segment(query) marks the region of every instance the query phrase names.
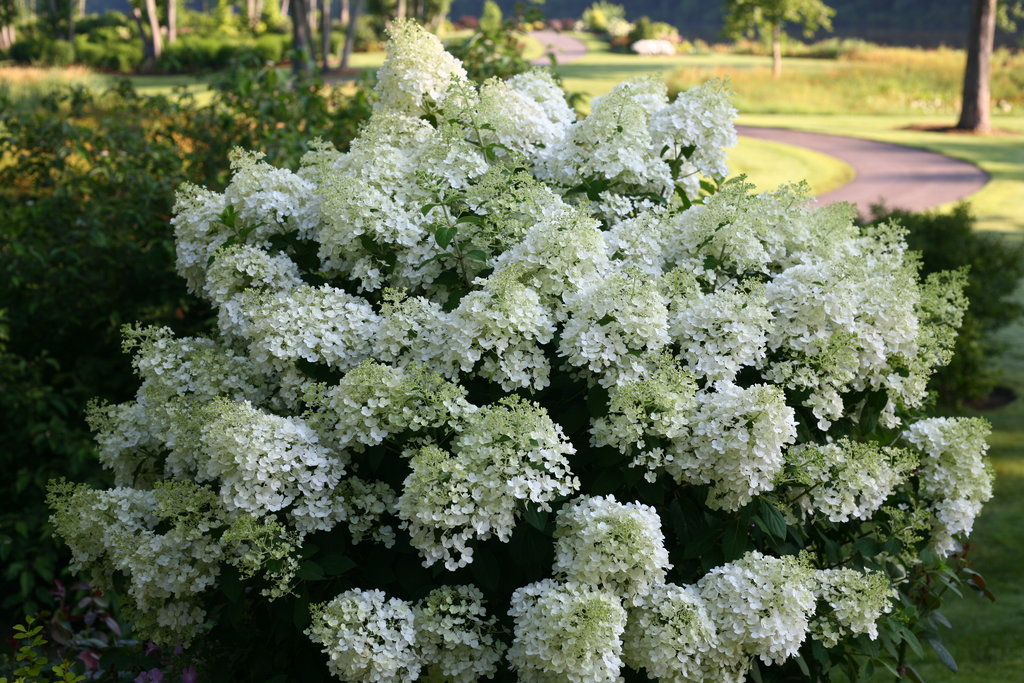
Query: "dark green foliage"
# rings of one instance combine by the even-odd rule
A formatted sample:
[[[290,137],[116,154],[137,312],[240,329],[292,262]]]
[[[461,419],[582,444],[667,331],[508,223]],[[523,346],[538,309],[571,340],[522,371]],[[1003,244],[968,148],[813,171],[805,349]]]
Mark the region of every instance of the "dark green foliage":
[[[974,230],[974,219],[967,204],[960,204],[948,213],[935,211],[919,213],[890,209],[880,206],[873,209],[873,221],[894,220],[908,229],[907,241],[911,249],[920,252],[922,259],[922,275],[968,266],[970,270],[965,293],[970,303],[961,328],[952,362],[937,371],[931,382],[943,409],[959,409],[967,402],[983,398],[992,390],[999,378],[994,360],[998,350],[990,333],[1020,317],[1024,309],[1012,296],[1024,276],[1024,244],[1014,244],[1004,237]]]
[[[166,46],[157,64],[160,70],[168,72],[191,72],[209,70],[221,70],[240,60],[254,60],[258,63],[279,63],[290,46],[290,39],[285,35],[268,33],[255,38],[238,38],[228,39],[212,35],[200,36],[186,35],[172,44]]]
[[[236,66],[220,81],[210,105],[200,106],[188,97],[141,97],[126,82],[103,94],[72,87],[50,94],[32,111],[0,98],[0,213],[0,302],[0,411],[3,415],[0,494],[5,500],[0,519],[0,625],[8,625],[50,604],[49,587],[67,562],[66,552],[50,538],[43,492],[48,479],[59,475],[100,484],[108,484],[92,454],[91,438],[81,417],[86,403],[93,395],[117,402],[132,397],[137,384],[120,349],[120,325],[135,320],[170,326],[187,335],[205,327],[209,313],[188,295],[174,269],[174,247],[169,221],[175,188],[185,179],[220,189],[226,181],[227,154],[235,145],[265,151],[271,163],[295,166],[310,140],[319,136],[344,148],[371,109],[365,89],[352,98],[324,94],[317,83],[292,83],[276,71]]]

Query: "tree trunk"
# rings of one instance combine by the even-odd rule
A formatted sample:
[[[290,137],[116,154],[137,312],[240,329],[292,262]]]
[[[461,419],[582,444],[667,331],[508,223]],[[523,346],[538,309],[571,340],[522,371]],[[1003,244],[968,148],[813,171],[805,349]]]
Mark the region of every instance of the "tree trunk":
[[[406,0],[397,0],[397,4],[395,16],[396,20],[401,20],[405,18],[406,14]]]
[[[0,26],[0,50],[8,50],[16,41],[16,36],[14,24],[9,25],[4,25]]]
[[[342,54],[340,68],[345,69],[347,68],[354,45],[355,40],[356,26],[360,10],[361,0],[351,0],[350,5],[350,20],[346,32],[346,36]]]
[[[282,0],[281,2],[280,11],[282,16],[289,16],[290,0]]]
[[[331,14],[332,4],[331,0],[322,0],[321,15],[321,35],[322,71],[326,73],[329,69],[329,60],[331,52],[330,47],[331,38],[330,34],[331,22]]]
[[[341,24],[346,26],[349,22],[350,18],[350,0],[340,0],[340,15],[339,19]]]
[[[292,70],[297,75],[307,73],[310,66],[312,41],[309,29],[309,9],[308,0],[291,0],[290,5],[292,20],[293,51]]]
[[[771,36],[772,44],[772,72],[773,78],[780,78],[782,71],[782,53],[781,49],[782,37],[782,22],[778,21],[772,25],[772,32]]]
[[[143,22],[141,10],[138,7],[132,6],[132,15],[135,20],[142,44],[144,55],[143,63],[148,66],[152,66],[155,60],[155,56],[152,41],[148,39]]]
[[[971,12],[971,26],[968,38],[967,55],[963,86],[961,114],[956,128],[977,133],[987,133],[991,131],[990,96],[991,61],[993,48],[996,17],[996,0],[973,0]]]
[[[168,0],[167,15],[167,42],[169,45],[175,42],[177,37],[177,19],[176,15],[178,0]]]
[[[317,24],[318,0],[305,0],[307,8],[307,14],[309,38],[309,45],[311,62],[315,66],[317,58],[317,47],[315,39],[317,32]]]
[[[159,23],[159,17],[157,13],[156,0],[145,0],[145,5],[150,31],[150,37],[152,44],[152,53],[155,58],[159,58],[162,53],[162,48],[163,44],[161,30]]]

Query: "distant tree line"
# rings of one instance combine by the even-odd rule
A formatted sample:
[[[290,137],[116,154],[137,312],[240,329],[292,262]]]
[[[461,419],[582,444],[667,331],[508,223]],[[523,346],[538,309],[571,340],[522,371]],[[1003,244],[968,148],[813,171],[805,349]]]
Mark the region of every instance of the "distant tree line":
[[[963,0],[828,0],[827,4],[835,10],[832,35],[840,37],[858,37],[875,42],[890,44],[933,46],[943,44],[955,47],[966,47],[966,29],[968,25],[971,2]],[[676,26],[684,37],[717,40],[722,38],[726,15],[724,2],[701,0],[630,0],[624,4],[630,17],[648,16],[655,21],[663,21]],[[578,17],[594,0],[546,0],[543,5],[544,14],[549,18]],[[479,15],[483,0],[452,0],[451,16],[455,18],[465,15]],[[1002,30],[996,34],[996,45],[1020,45],[1021,34]],[[496,0],[507,15],[518,0]]]

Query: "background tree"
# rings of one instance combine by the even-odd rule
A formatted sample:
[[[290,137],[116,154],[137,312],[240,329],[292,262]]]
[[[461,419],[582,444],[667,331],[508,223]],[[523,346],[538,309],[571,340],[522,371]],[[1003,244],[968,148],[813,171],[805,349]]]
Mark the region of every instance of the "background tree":
[[[144,52],[144,66],[151,67],[162,53],[163,42],[161,29],[155,0],[132,0],[132,14],[138,29]],[[148,33],[145,27],[148,22]]]
[[[309,71],[315,60],[315,50],[311,28],[310,13],[310,0],[291,0],[289,5],[292,21],[292,70],[297,74]]]
[[[970,25],[967,44],[967,57],[963,85],[961,114],[955,129],[983,133],[991,132],[991,94],[990,89],[991,67],[996,25],[1010,32],[1015,32],[1017,20],[1024,16],[1024,3],[1019,0],[997,4],[997,0],[974,0],[971,7]]]
[[[772,70],[774,78],[781,75],[781,45],[785,27],[789,23],[802,25],[805,36],[809,37],[819,29],[832,30],[831,20],[836,11],[820,0],[726,0],[725,33],[733,37],[751,35],[754,31],[769,35],[771,40],[773,64]]]
[[[18,0],[0,0],[0,50],[7,51],[16,41],[16,34],[15,25],[20,14],[21,8]]]

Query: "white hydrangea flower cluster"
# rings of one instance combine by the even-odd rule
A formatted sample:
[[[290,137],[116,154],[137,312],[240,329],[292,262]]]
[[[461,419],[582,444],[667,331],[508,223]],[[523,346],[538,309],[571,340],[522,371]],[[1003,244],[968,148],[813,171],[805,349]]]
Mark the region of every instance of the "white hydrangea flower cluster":
[[[664,583],[666,570],[671,568],[661,528],[661,520],[654,508],[640,503],[620,503],[611,495],[603,497],[583,497],[564,505],[558,512],[556,518],[554,571],[564,575],[569,582],[598,586],[632,602],[647,594],[653,585]]]
[[[720,125],[720,121],[734,120],[738,114],[730,102],[728,89],[721,81],[713,80],[679,94],[672,104],[653,112],[649,124],[653,148],[660,151],[661,157],[670,163],[683,164],[682,172],[676,172],[677,181],[689,198],[699,195],[699,174],[721,181],[729,174],[724,149],[734,147],[738,142],[734,128]]]
[[[804,558],[790,557],[774,558],[752,550],[739,560],[713,569],[700,579],[697,585],[711,619],[717,626],[719,651],[737,659],[757,656],[766,664],[779,663],[796,654],[808,633],[810,618],[816,607],[816,573]]]
[[[442,103],[453,81],[465,80],[466,73],[460,62],[444,50],[441,42],[411,21],[394,22],[389,32],[389,42],[387,58],[379,70],[376,89],[379,97],[378,107],[415,115]]]
[[[316,408],[309,420],[336,450],[363,451],[365,447],[378,445],[392,435],[407,432],[421,433],[448,428],[449,424],[459,423],[476,408],[467,402],[465,389],[420,365],[411,365],[404,368],[393,367],[371,360],[366,360],[343,376],[337,385],[310,392],[306,397],[307,404]]]
[[[559,350],[571,365],[585,368],[600,376],[599,382],[604,386],[611,386],[620,382],[637,378],[644,369],[640,356],[646,353],[658,353],[668,342],[668,312],[665,300],[655,283],[640,271],[631,271],[612,275],[593,283],[567,298],[566,304],[572,312],[563,329]]]
[[[903,483],[918,464],[918,459],[908,450],[853,441],[845,438],[836,442],[822,445],[804,444],[790,449],[786,456],[787,462],[795,471],[797,504],[804,514],[820,513],[833,522],[841,523],[854,519],[867,520],[878,510],[899,484]]]
[[[267,558],[253,553],[252,548],[259,543],[285,550],[275,557],[286,562],[293,546],[275,525],[253,524],[251,518],[233,515],[220,506],[214,493],[190,483],[164,481],[151,490],[120,488],[100,491],[64,482],[52,485],[48,499],[54,512],[51,519],[58,534],[68,542],[72,552],[72,570],[90,570],[95,585],[110,587],[115,573],[127,578],[126,591],[131,600],[122,608],[133,617],[134,628],[145,637],[162,643],[189,643],[203,627],[207,612],[201,603],[202,595],[214,586],[221,570],[221,562],[245,566],[250,575],[262,572]],[[230,525],[235,533],[218,535],[215,531]]]
[[[621,681],[620,675],[622,646],[621,639],[626,623],[626,612],[615,595],[586,584],[558,582],[548,579],[518,589],[513,593],[509,613],[515,620],[514,642],[508,652],[508,659],[516,670],[519,681],[541,683],[557,680],[572,683],[593,683]]]
[[[531,503],[546,511],[557,497],[570,495],[578,489],[579,481],[570,471],[567,456],[576,452],[561,430],[539,406],[513,395],[469,415],[462,431],[453,439],[451,453],[431,444],[413,453],[410,463],[411,470],[398,503],[398,514],[410,534],[412,545],[423,553],[425,567],[443,559],[449,571],[467,565],[473,560],[472,540],[485,540],[493,535],[506,542],[509,538],[525,503]]]
[[[920,464],[919,479],[922,492],[930,501],[934,515],[933,542],[938,552],[947,555],[960,549],[956,536],[967,537],[983,504],[992,498],[994,474],[990,463],[985,460],[991,428],[987,421],[977,418],[932,418],[915,422],[904,434],[905,438],[925,454]]]
[[[482,362],[478,374],[496,382],[504,389],[509,391],[519,388],[542,389],[549,384],[550,367],[541,345],[550,342],[555,332],[554,323],[536,291],[517,281],[513,269],[490,276],[482,288],[463,297],[454,313],[456,337],[453,341],[458,349],[461,367],[464,372],[471,371],[477,362]]]
[[[813,638],[821,641],[828,647],[833,647],[843,638],[866,633],[873,641],[878,637],[877,624],[882,615],[892,610],[892,602],[897,596],[886,575],[880,572],[870,571],[863,572],[847,568],[821,570],[817,573],[819,598],[829,605],[831,612],[818,614],[811,624]]]
[[[251,289],[274,292],[289,291],[295,289],[303,284],[298,266],[286,255],[280,252],[272,254],[254,245],[238,244],[224,247],[216,253],[215,258],[206,272],[204,295],[215,305],[222,306],[238,295]]]
[[[345,473],[344,465],[320,444],[317,434],[300,418],[286,418],[264,412],[248,403],[234,403],[219,401],[212,406],[210,419],[204,422],[200,442],[206,461],[196,461],[196,478],[200,481],[219,482],[221,499],[228,510],[241,510],[258,515],[286,510],[296,529],[303,532],[332,529],[343,516],[344,510],[337,494],[337,487]]]
[[[396,532],[392,526],[383,522],[385,515],[393,516],[397,514],[397,493],[383,481],[368,481],[356,476],[348,476],[335,489],[353,543],[358,544],[368,537],[389,548],[396,543]]]
[[[287,169],[276,168],[263,161],[264,154],[236,149],[231,154],[232,179],[224,193],[225,203],[235,209],[238,220],[250,230],[252,239],[261,240],[278,233],[294,231],[303,236],[309,236],[312,230],[320,222],[320,207],[315,197],[313,184]]]
[[[583,187],[596,183],[622,190],[623,195],[631,190],[669,197],[675,189],[671,169],[654,148],[650,127],[651,115],[668,104],[665,84],[652,77],[619,84],[609,93],[593,100],[591,115],[572,126],[551,153],[548,163],[548,172],[552,180],[570,188]]]
[[[334,675],[344,682],[410,683],[424,677],[429,681],[438,678],[455,683],[468,683],[493,676],[505,646],[495,638],[496,619],[487,615],[480,590],[472,585],[440,587],[415,604],[387,596],[383,591],[354,589],[342,593],[329,602],[312,607],[312,621],[306,633],[329,656],[329,667]]]
[[[746,660],[736,664],[730,672],[719,664],[717,628],[710,618],[702,597],[695,587],[661,584],[652,588],[637,605],[629,610],[627,625],[623,637],[623,660],[636,671],[645,670],[649,676],[659,681],[674,682],[714,680],[721,681],[743,680],[747,671]]]
[[[774,322],[769,338],[769,347],[793,359],[766,366],[763,370],[768,379],[812,391],[810,404],[822,430],[845,412],[841,394],[851,391],[885,388],[909,405],[918,405],[924,395],[902,395],[903,382],[894,378],[894,361],[901,367],[903,358],[916,356],[919,347],[920,329],[917,311],[920,301],[920,291],[916,282],[916,264],[905,255],[906,246],[896,234],[883,232],[875,239],[867,237],[853,241],[850,246],[857,249],[858,259],[844,254],[832,259],[811,259],[786,269],[765,286]]]
[[[676,443],[685,440],[696,405],[697,386],[692,374],[683,369],[680,361],[669,356],[662,355],[655,358],[647,375],[641,379],[616,385],[609,392],[608,415],[595,419],[591,429],[593,446],[613,446],[624,454],[633,456],[632,466],[647,468],[647,481],[655,482],[657,469],[666,463],[672,462]]]
[[[786,405],[783,392],[776,386],[764,384],[743,388],[726,380],[713,383],[714,391],[704,391],[699,396],[686,439],[672,459],[663,463],[663,468],[679,482],[708,483],[712,485],[706,502],[710,508],[737,510],[761,493],[773,490],[784,465],[784,448],[796,441],[796,423],[793,409]]]
[[[323,647],[323,652],[328,655],[328,665],[332,673],[342,681],[353,683],[403,683],[417,680],[422,665],[416,651],[415,616],[411,604],[396,598],[389,598],[383,591],[353,589],[340,594],[330,602],[312,607],[312,623],[305,632],[313,642]]]
[[[441,587],[432,591],[415,606],[416,645],[427,676],[441,677],[453,683],[472,683],[484,677],[490,678],[494,675],[505,648],[504,644],[496,638],[496,618],[487,616],[482,593],[476,586]]]
[[[373,335],[381,319],[365,300],[329,286],[313,287],[304,285],[288,292],[265,294],[250,293],[239,311],[242,317],[238,330],[248,343],[250,356],[254,362],[283,368],[286,364],[301,360],[313,363],[321,362],[340,369],[352,368],[370,356]]]
[[[772,322],[772,313],[768,308],[762,285],[752,284],[747,287],[724,287],[708,294],[681,301],[676,297],[670,309],[670,335],[679,345],[680,353],[692,371],[712,381],[724,380],[734,381],[738,372],[745,367],[756,367],[766,359],[767,334]]]

